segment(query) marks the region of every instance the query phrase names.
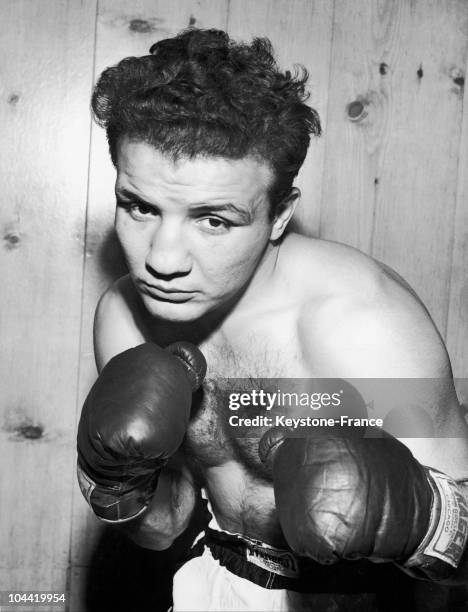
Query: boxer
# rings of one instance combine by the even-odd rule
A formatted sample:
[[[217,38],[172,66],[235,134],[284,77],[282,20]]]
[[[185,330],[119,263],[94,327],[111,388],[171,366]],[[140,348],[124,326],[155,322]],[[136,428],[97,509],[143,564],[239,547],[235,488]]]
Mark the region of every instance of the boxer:
[[[412,290],[392,270],[349,246],[305,237],[286,231],[301,194],[292,183],[305,157],[310,137],[321,132],[318,114],[306,104],[305,74],[282,73],[275,64],[269,42],[258,38],[250,45],[233,43],[222,31],[193,29],[154,44],[148,56],[126,59],[102,73],[93,96],[93,109],[99,124],[105,127],[116,172],[116,232],[130,271],[102,295],[95,314],[95,356],[100,374],[84,406],[78,433],[78,474],[83,492],[99,518],[119,525],[139,545],[157,550],[168,548],[183,533],[204,496],[213,519],[174,578],[174,610],[311,610],[316,583],[337,575],[339,584],[363,560],[370,567],[385,562],[424,580],[460,583],[467,575],[464,552],[468,520],[464,482],[468,475],[467,429],[455,393],[447,351],[427,311]],[[259,389],[271,379],[335,379],[353,387],[364,405],[370,399],[366,379],[415,379],[411,406],[397,384],[379,409],[388,429],[371,438],[326,434],[310,437],[290,437],[287,430],[263,426],[240,437],[228,424],[225,394],[233,378],[254,380]],[[392,423],[408,418],[415,431],[438,432],[432,437],[393,437]]]

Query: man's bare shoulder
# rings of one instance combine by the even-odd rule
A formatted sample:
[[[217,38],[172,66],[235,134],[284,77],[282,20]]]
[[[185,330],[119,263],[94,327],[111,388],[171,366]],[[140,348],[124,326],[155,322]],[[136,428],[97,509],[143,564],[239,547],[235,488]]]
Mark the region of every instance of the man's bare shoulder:
[[[301,297],[302,301],[298,321],[299,334],[305,355],[315,364],[318,360],[325,365],[330,376],[354,377],[433,376],[449,371],[447,356],[442,340],[428,312],[413,289],[393,270],[354,248],[338,243],[290,235],[284,255],[292,269],[295,261],[295,282],[303,285]]]
[[[410,289],[403,279],[387,266],[351,246],[336,242],[302,236],[298,234],[290,233],[281,245],[280,262],[282,270],[297,287],[302,294],[305,300],[324,297],[350,297],[354,295],[376,295],[382,283],[388,277],[389,281],[406,288]]]
[[[300,267],[305,282],[313,283],[315,279],[307,277],[307,264],[315,255],[320,263],[321,271],[313,262],[308,269],[317,274],[326,290],[317,289],[304,295],[297,323],[297,334],[303,359],[315,377],[347,379],[359,392],[367,405],[373,405],[374,413],[384,419],[384,427],[390,434],[398,436],[422,464],[431,466],[457,478],[464,477],[468,452],[468,431],[460,410],[451,374],[450,362],[442,339],[426,308],[411,287],[392,269],[344,245],[315,241],[312,251],[302,240],[290,245],[292,258],[299,257],[300,250],[306,255]],[[386,387],[382,381],[375,386],[375,379],[388,379]],[[430,431],[437,432],[438,437],[431,437]],[[385,422],[387,413],[392,418]]]
[[[99,301],[96,310],[94,322],[94,343],[96,362],[99,370],[115,355],[148,340],[148,333],[145,326],[141,304],[129,276],[129,274],[118,279],[104,292]]]
[[[101,296],[98,303],[97,311],[106,314],[110,311],[117,312],[133,311],[138,308],[137,300],[138,300],[137,294],[129,274],[127,274],[114,281],[104,292]]]

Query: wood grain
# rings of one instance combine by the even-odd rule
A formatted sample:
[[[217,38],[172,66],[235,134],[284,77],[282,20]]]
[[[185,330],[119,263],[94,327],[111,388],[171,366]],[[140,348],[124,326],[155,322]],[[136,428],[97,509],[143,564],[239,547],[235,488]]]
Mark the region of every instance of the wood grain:
[[[0,169],[3,179],[0,208],[1,248],[0,269],[2,284],[0,377],[4,385],[0,400],[0,443],[2,450],[0,513],[2,517],[0,544],[4,553],[1,560],[0,589],[19,588],[64,591],[69,549],[72,488],[75,454],[74,428],[75,422],[85,212],[90,120],[87,109],[93,59],[95,1],[91,0],[57,2],[50,0],[40,2],[19,0],[0,3],[0,43],[2,148]]]
[[[334,14],[332,52],[329,87],[328,119],[325,133],[326,147],[320,222],[320,236],[327,239],[336,240],[349,244],[369,253],[371,247],[372,225],[374,206],[374,181],[380,161],[379,149],[385,124],[385,97],[379,93],[380,80],[379,65],[387,41],[395,25],[394,8],[383,16],[379,16],[379,36],[374,40],[375,20],[372,9],[378,4],[360,0],[352,3],[336,0]]]
[[[460,147],[458,159],[458,174],[456,204],[453,231],[453,249],[451,261],[450,289],[447,328],[447,344],[452,363],[455,376],[464,380],[458,381],[459,394],[461,399],[468,409],[468,103],[467,96],[463,96],[468,62],[468,54],[465,61],[465,73],[460,72],[458,76],[459,83],[454,85],[459,88],[458,94],[463,98],[463,119],[461,130]]]
[[[460,73],[464,75],[466,68],[468,17],[468,4],[462,1],[445,3],[421,1],[408,6],[404,3],[398,42],[395,47],[394,71],[390,72],[392,85],[389,95],[389,128],[385,139],[384,162],[376,195],[376,206],[372,253],[401,273],[419,293],[444,337],[447,331],[446,326],[450,295],[450,283],[456,207],[456,194],[462,114],[463,91],[454,81]]]
[[[353,245],[392,266],[413,285],[426,304],[441,332],[445,335],[448,304],[462,103],[461,90],[454,82],[457,74],[464,74],[466,57],[466,30],[468,7],[464,2],[439,3],[422,1],[369,3],[364,1],[349,3],[337,0],[335,12],[332,68],[324,195],[322,201],[321,236]]]

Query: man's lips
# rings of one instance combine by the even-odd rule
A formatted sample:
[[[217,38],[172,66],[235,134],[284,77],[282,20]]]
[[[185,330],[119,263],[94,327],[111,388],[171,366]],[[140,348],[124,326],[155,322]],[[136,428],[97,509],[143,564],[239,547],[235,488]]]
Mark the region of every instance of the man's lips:
[[[183,290],[176,288],[163,287],[155,285],[151,285],[141,280],[139,284],[145,293],[152,297],[166,301],[181,302],[188,301],[195,292]]]

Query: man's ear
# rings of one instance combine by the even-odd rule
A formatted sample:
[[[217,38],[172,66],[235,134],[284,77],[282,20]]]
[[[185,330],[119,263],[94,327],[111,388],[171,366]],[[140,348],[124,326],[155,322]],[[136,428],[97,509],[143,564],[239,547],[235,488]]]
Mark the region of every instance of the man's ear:
[[[274,241],[279,239],[284,232],[294,212],[296,207],[300,200],[301,194],[300,190],[296,187],[293,187],[285,198],[278,204],[273,223],[270,236],[270,240]]]

